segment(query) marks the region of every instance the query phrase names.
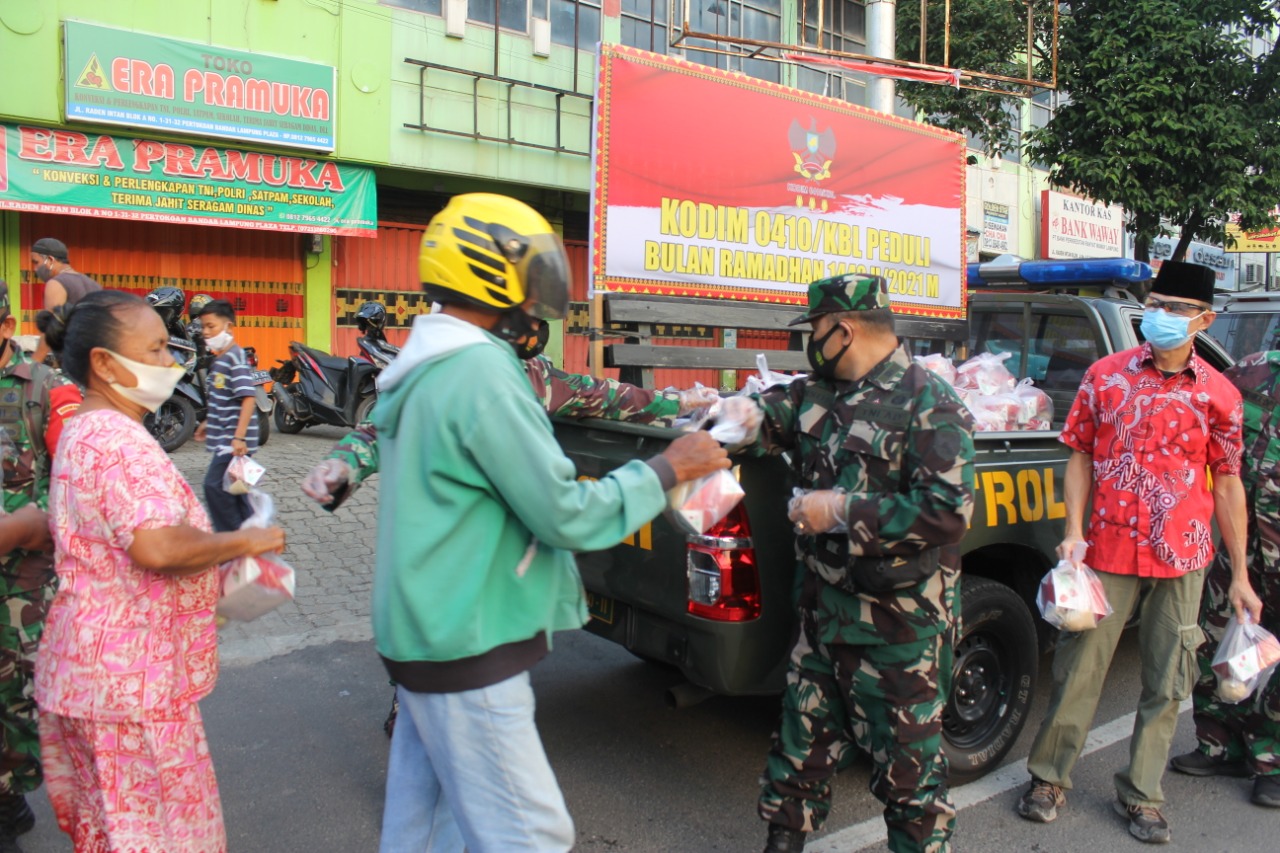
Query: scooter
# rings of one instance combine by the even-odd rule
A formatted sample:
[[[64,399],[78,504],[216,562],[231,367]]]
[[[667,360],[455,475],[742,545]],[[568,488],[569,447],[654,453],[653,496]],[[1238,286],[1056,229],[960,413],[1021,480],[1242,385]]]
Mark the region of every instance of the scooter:
[[[275,383],[271,393],[275,400],[274,419],[276,428],[283,433],[294,434],[309,426],[323,424],[352,428],[367,418],[377,398],[375,380],[380,368],[371,361],[363,358],[333,356],[295,341],[290,343],[291,358],[269,371]]]

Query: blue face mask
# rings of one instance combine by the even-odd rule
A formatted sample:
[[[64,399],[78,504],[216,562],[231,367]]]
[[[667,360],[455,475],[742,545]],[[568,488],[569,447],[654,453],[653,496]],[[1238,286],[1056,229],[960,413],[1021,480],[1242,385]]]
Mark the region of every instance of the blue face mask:
[[[1192,317],[1175,316],[1162,309],[1148,309],[1144,311],[1140,328],[1144,337],[1153,347],[1163,350],[1174,350],[1184,345],[1190,340],[1189,323],[1203,314]]]

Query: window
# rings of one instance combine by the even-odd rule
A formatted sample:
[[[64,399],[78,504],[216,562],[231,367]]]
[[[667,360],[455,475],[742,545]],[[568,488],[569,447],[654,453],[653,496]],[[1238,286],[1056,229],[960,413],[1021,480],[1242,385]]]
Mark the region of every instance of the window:
[[[521,32],[528,32],[528,0],[468,0],[468,20],[493,25],[497,14],[499,28]]]
[[[1248,354],[1265,350],[1280,349],[1280,313],[1244,312],[1240,313],[1224,312],[1218,314],[1208,333],[1221,343],[1234,359],[1239,359]]]
[[[414,11],[438,16],[443,14],[442,9],[442,4],[443,0],[378,0],[382,4],[402,8]]]
[[[799,0],[799,10],[802,21],[798,41],[801,46],[812,46],[847,53],[862,54],[866,52],[865,21],[865,9],[863,3],[855,0],[823,0],[823,22],[820,41],[818,26],[819,0]],[[800,66],[797,82],[799,88],[858,104],[866,104],[865,84],[866,75],[845,71],[828,71]]]
[[[593,49],[600,40],[601,21],[600,0],[549,0],[550,6],[551,38],[554,43],[585,49]],[[653,0],[657,4],[663,0]]]
[[[622,0],[622,43],[630,47],[636,47],[656,53],[667,53],[671,41],[667,34],[667,7],[670,0]]]

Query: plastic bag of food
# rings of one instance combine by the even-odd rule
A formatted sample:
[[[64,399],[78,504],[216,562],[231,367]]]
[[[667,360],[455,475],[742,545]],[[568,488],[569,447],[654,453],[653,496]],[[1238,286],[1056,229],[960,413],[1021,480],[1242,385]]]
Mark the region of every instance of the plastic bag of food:
[[[989,396],[970,391],[961,393],[962,400],[974,418],[975,431],[1005,431],[1018,429],[1018,415],[1022,405],[1019,399],[1011,393]]]
[[[1243,623],[1234,618],[1230,619],[1211,665],[1218,678],[1217,694],[1222,701],[1234,704],[1243,701],[1253,694],[1256,688],[1267,681],[1280,658],[1280,643],[1273,634],[1253,622],[1250,614],[1246,613]]]
[[[1014,390],[1017,380],[1004,364],[1013,353],[982,353],[967,360],[956,369],[955,387],[975,391],[984,396],[992,396]]]
[[[224,474],[222,486],[224,490],[234,495],[247,495],[260,480],[265,472],[265,468],[247,455],[234,457],[231,461]]]
[[[1030,378],[1024,378],[1016,386],[1013,392],[1019,403],[1016,421],[1018,429],[1039,430],[1046,430],[1051,428],[1053,417],[1053,403],[1047,393],[1035,386]]]
[[[756,360],[758,373],[748,376],[744,388],[738,393],[745,394],[756,394],[778,385],[788,385],[793,382],[807,378],[806,373],[788,374],[771,371],[768,365],[767,358],[764,353],[756,353]]]
[[[1099,578],[1083,561],[1085,548],[1078,545],[1070,560],[1062,560],[1043,577],[1037,595],[1037,605],[1042,616],[1049,624],[1064,631],[1077,632],[1096,628],[1098,622],[1113,613]]]
[[[742,499],[744,491],[729,469],[720,469],[699,479],[679,484],[668,492],[668,516],[677,527],[695,535],[703,534],[728,514]]]
[[[954,386],[957,380],[957,370],[952,360],[940,353],[935,353],[922,356],[915,356],[914,360],[922,366],[938,375]]]
[[[296,580],[295,571],[276,552],[252,557],[247,556],[234,559],[219,567],[221,582],[221,596],[217,605],[217,615],[227,619],[250,621],[294,599]],[[248,496],[255,512],[242,524],[241,528],[264,528],[270,526],[274,512],[274,503],[269,494],[254,489]]]

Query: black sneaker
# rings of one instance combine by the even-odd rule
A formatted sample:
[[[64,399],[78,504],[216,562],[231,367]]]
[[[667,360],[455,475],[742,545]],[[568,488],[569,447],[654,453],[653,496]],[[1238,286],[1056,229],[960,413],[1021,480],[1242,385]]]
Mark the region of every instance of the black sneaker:
[[[778,824],[769,823],[768,838],[764,853],[803,853],[807,832],[789,829]]]
[[[1132,836],[1146,843],[1168,843],[1172,839],[1168,823],[1158,808],[1151,806],[1128,805],[1117,799],[1114,803],[1115,812],[1129,820],[1129,831]]]
[[[1229,760],[1225,755],[1217,756],[1210,756],[1197,749],[1188,753],[1176,756],[1170,760],[1170,768],[1184,774],[1201,777],[1214,776],[1222,776],[1244,778],[1252,775],[1244,760]]]
[[[35,817],[23,794],[0,794],[0,835],[18,836],[28,832],[34,827]]]
[[[1280,775],[1260,775],[1255,778],[1251,798],[1252,803],[1265,807],[1280,808]]]
[[[0,853],[23,853],[22,849],[19,844],[15,836],[7,832],[0,831]]]
[[[1046,823],[1054,821],[1057,816],[1057,809],[1066,806],[1066,796],[1063,788],[1033,777],[1030,787],[1019,800],[1017,807],[1018,814],[1024,818],[1035,822]]]

